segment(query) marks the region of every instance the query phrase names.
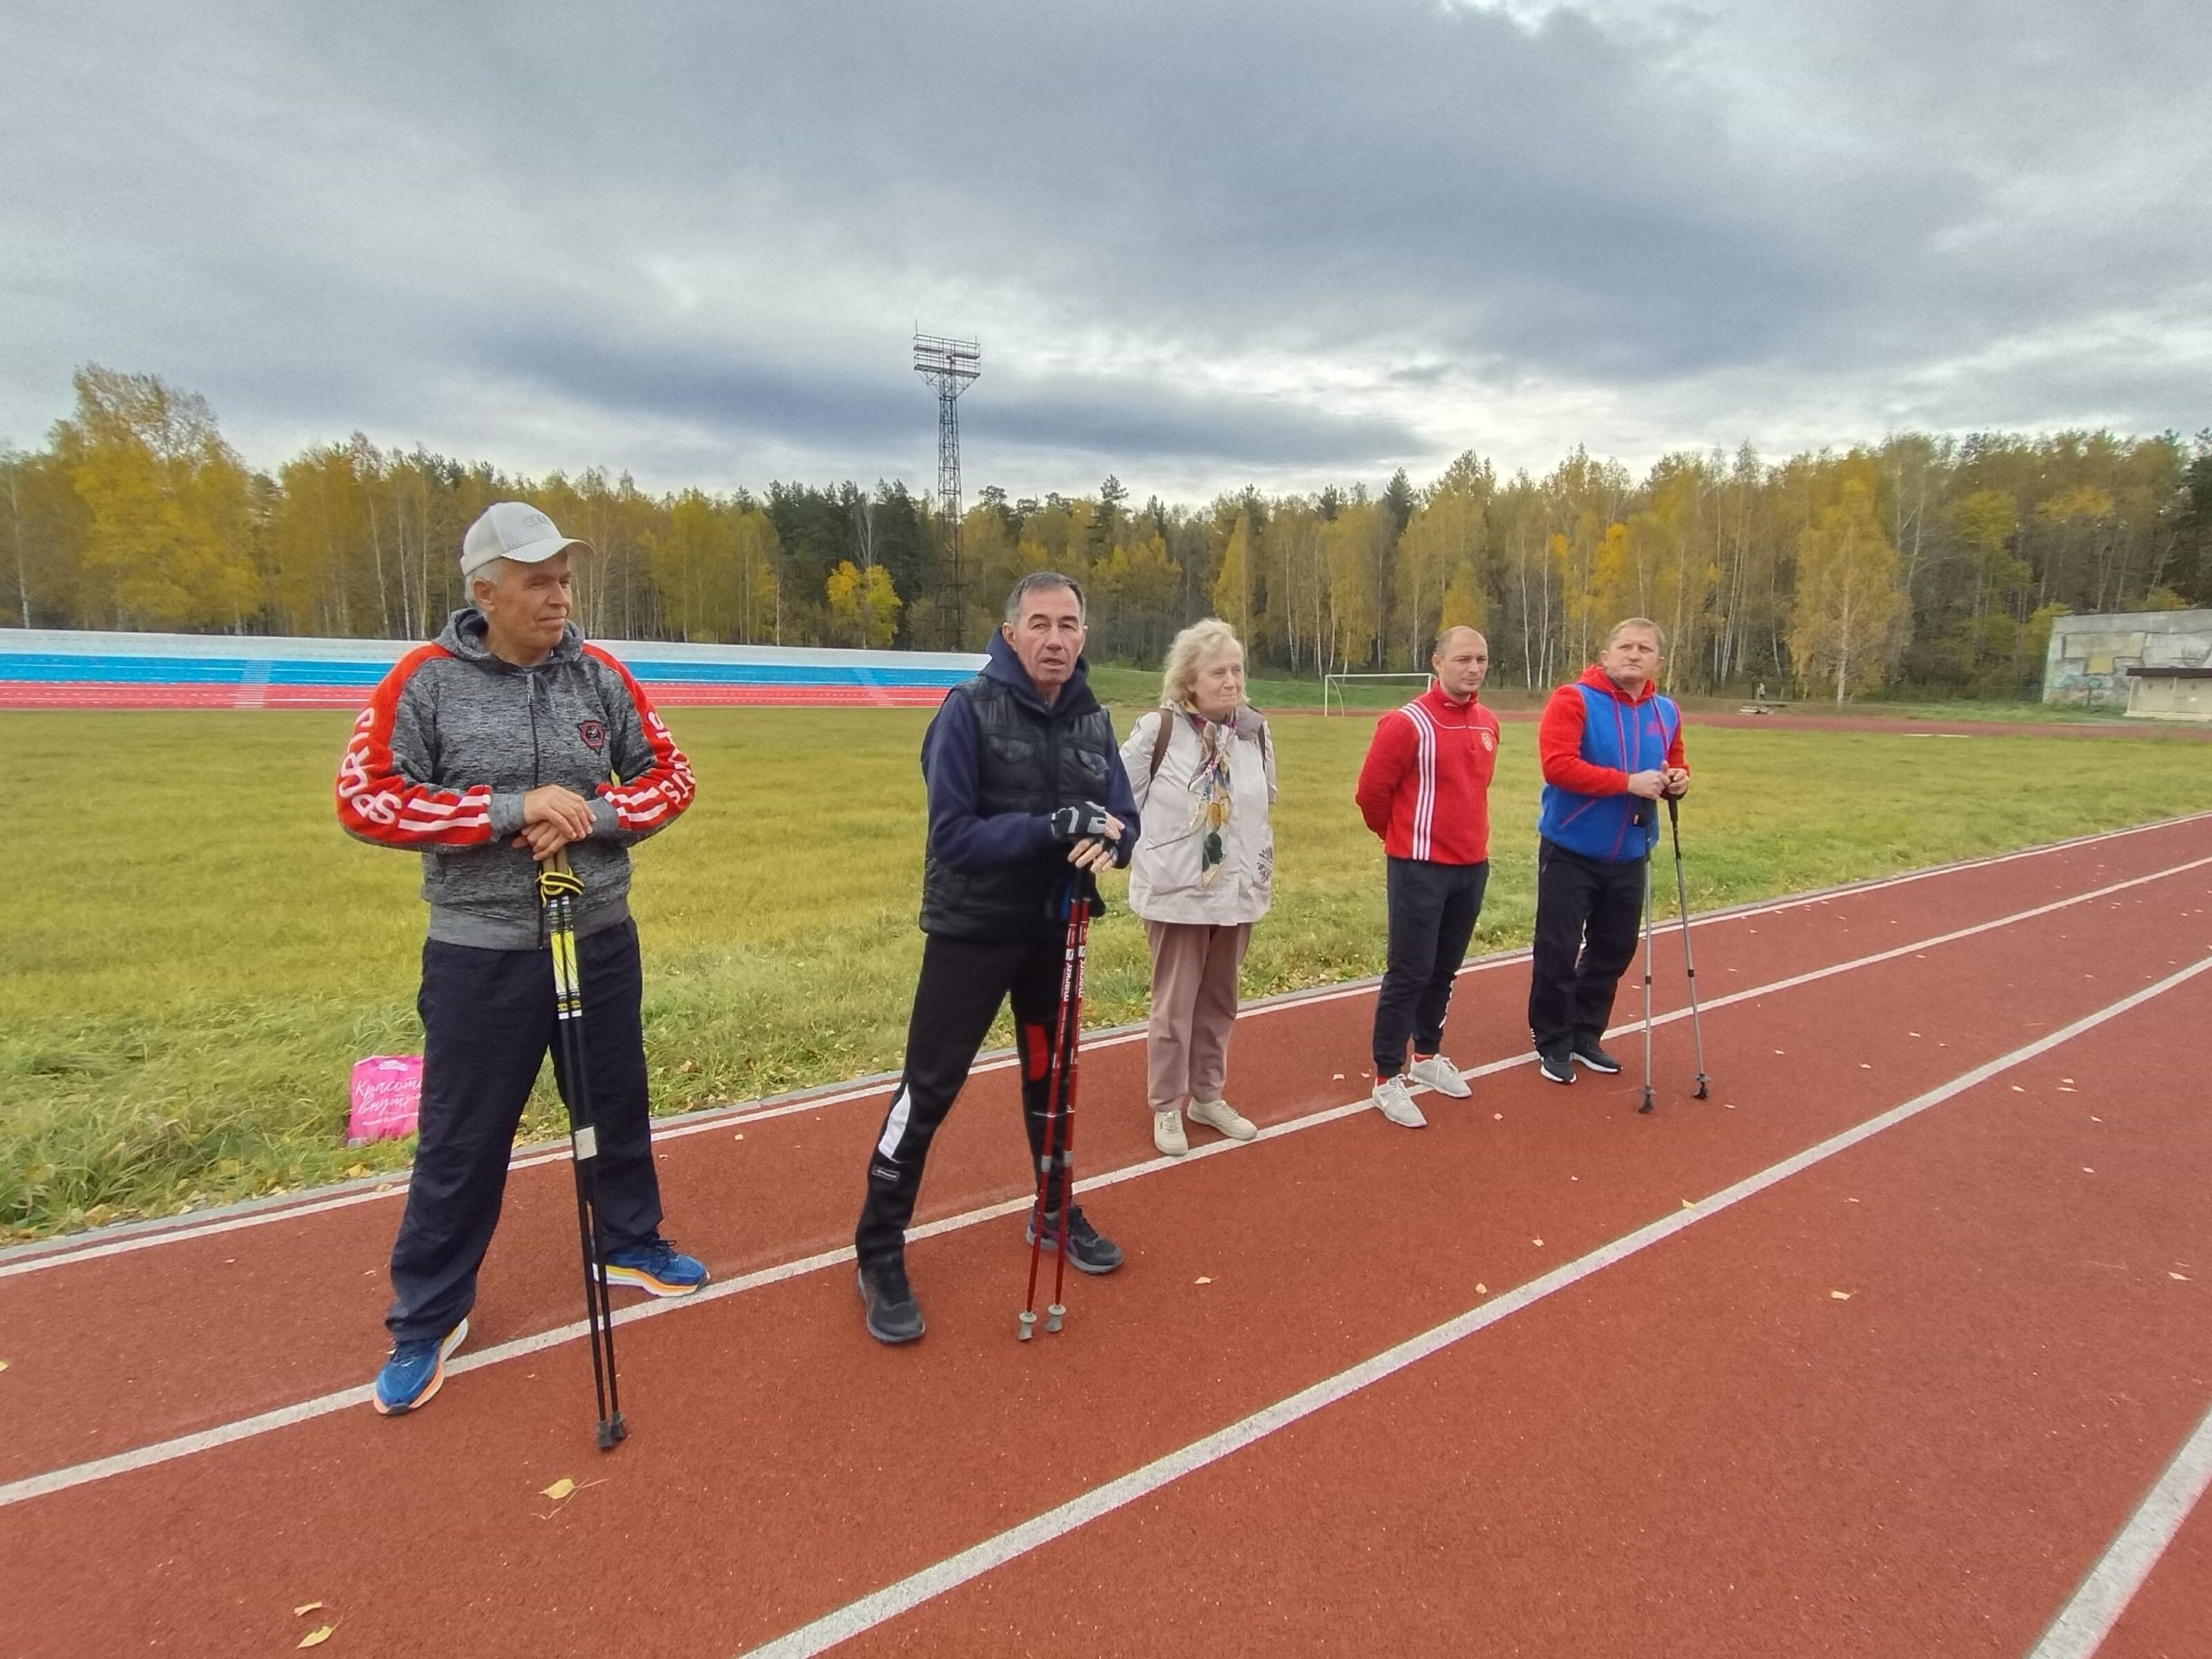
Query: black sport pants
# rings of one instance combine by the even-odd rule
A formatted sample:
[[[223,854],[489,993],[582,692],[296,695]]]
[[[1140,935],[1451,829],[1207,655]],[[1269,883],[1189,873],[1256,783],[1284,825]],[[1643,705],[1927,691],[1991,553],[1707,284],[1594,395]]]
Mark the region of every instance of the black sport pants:
[[[1389,857],[1387,875],[1388,934],[1386,971],[1376,1005],[1372,1048],[1377,1081],[1404,1070],[1409,1036],[1417,1052],[1433,1053],[1440,1047],[1443,1027],[1454,982],[1478,919],[1486,887],[1489,863],[1453,864]]]
[[[930,1144],[958,1094],[1001,1002],[1011,997],[1022,1077],[1022,1097],[1034,1179],[1044,1160],[1051,1048],[1058,1007],[1066,939],[1058,932],[1029,939],[977,940],[927,936],[912,1013],[902,1077],[868,1160],[866,1197],[855,1235],[855,1252],[863,1264],[898,1256],[917,1200]]]
[[[550,951],[492,950],[426,941],[418,1006],[425,1037],[418,1147],[390,1268],[395,1296],[385,1321],[396,1342],[442,1336],[474,1306],[477,1274],[499,1219],[514,1135],[541,1065],[556,1039]],[[641,1023],[641,969],[635,924],[628,919],[578,940],[578,973],[583,1003],[586,1066],[598,1148],[595,1182],[602,1244],[608,1249],[647,1242],[656,1236],[662,1213],[650,1137],[648,1091]]]
[[[1608,863],[1586,857],[1546,839],[1540,839],[1529,1019],[1534,1046],[1541,1052],[1557,1052],[1580,1038],[1597,1039],[1609,1025],[1618,979],[1635,957],[1643,912],[1647,860]]]

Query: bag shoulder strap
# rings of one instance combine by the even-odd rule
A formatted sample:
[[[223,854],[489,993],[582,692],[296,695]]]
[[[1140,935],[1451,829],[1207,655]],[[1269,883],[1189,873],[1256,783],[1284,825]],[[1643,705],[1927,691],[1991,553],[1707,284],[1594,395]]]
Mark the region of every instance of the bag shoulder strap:
[[[1148,780],[1155,779],[1162,765],[1172,738],[1177,711],[1165,707],[1159,710],[1160,718],[1147,773]]]

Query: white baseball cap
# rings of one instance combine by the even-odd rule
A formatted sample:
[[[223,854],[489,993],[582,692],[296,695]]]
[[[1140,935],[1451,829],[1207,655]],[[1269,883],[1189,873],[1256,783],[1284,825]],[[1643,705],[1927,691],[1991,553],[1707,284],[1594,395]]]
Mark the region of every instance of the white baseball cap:
[[[493,504],[471,524],[466,533],[459,562],[464,579],[495,560],[503,559],[525,563],[537,563],[569,549],[591,552],[590,543],[578,538],[564,537],[546,514],[524,502],[504,501]]]

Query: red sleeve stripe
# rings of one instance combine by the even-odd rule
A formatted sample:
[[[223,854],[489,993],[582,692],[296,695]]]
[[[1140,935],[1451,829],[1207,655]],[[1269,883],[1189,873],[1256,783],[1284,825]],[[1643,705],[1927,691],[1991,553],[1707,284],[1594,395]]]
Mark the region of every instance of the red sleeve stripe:
[[[601,649],[587,644],[584,652],[617,674],[636,711],[654,761],[646,772],[620,785],[601,785],[599,793],[614,808],[620,829],[635,833],[660,826],[683,811],[696,793],[696,783],[687,760],[643,689],[619,660]]]
[[[410,677],[423,662],[447,654],[440,645],[422,645],[402,658],[379,683],[369,703],[357,720],[334,784],[337,810],[341,825],[357,836],[382,844],[402,848],[477,845],[489,839],[491,788],[487,784],[462,791],[442,790],[412,782],[396,771],[390,743],[399,703]]]

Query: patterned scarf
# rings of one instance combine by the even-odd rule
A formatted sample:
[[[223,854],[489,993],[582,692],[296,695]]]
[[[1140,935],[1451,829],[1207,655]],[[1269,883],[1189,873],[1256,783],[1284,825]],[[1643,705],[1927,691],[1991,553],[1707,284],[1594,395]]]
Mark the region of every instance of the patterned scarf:
[[[1203,828],[1199,878],[1202,886],[1211,887],[1220,876],[1225,860],[1224,832],[1231,812],[1230,745],[1234,740],[1232,728],[1205,718],[1188,702],[1183,707],[1198,735],[1202,752],[1199,766],[1189,788],[1194,798],[1193,823]]]

